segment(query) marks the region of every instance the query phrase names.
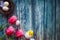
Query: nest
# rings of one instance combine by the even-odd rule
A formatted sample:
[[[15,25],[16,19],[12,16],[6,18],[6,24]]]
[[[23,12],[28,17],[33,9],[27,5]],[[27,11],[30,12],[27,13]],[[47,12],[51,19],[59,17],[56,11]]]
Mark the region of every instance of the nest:
[[[10,0],[4,0],[4,2],[7,1],[9,2],[9,7],[8,5],[9,9],[8,11],[4,11],[1,6],[0,9],[0,13],[4,15],[4,16],[12,14],[14,10],[14,3]]]

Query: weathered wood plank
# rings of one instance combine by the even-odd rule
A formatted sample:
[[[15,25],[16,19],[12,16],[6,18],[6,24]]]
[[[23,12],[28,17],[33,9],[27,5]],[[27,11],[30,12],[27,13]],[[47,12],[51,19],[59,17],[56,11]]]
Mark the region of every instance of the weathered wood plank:
[[[15,7],[13,15],[15,15],[19,18],[17,19],[21,21],[20,28],[23,29],[26,33],[27,30],[32,29],[34,32],[34,38],[37,40],[59,40],[60,38],[59,33],[60,35],[60,29],[59,31],[60,25],[60,20],[59,22],[60,18],[59,19],[60,15],[60,0],[13,0],[13,1],[15,5]],[[0,16],[0,24],[3,25],[1,24],[5,25],[7,23],[7,19],[5,18],[1,15]],[[1,33],[0,31],[0,36],[4,34],[2,34],[3,32],[3,30]],[[56,32],[57,32],[57,33],[56,34]]]
[[[60,35],[59,37],[60,33],[60,0],[56,0],[56,40],[60,40]]]

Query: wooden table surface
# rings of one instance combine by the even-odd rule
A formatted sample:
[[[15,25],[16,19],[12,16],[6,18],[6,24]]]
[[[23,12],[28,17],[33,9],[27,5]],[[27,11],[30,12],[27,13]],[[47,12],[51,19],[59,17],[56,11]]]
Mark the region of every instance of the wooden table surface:
[[[13,0],[13,1],[15,5],[14,11],[13,15],[16,15],[18,18],[18,20],[21,20],[21,24],[20,25],[21,29],[23,29],[26,33],[27,30],[32,29],[34,32],[34,38],[37,40],[60,40],[60,35],[59,37],[60,33],[60,30],[59,32],[60,28],[60,0]],[[0,25],[5,25],[7,23],[7,19],[5,18],[0,14]],[[4,33],[4,30],[2,31],[0,31],[0,35],[1,37]]]

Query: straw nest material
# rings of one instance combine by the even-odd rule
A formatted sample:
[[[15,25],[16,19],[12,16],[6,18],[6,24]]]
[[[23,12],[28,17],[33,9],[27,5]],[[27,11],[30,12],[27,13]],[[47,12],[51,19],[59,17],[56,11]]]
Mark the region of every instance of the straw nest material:
[[[12,14],[14,10],[14,2],[13,4],[12,0],[4,0],[4,2],[7,1],[9,2],[9,7],[8,5],[9,9],[8,11],[4,11],[1,6],[0,9],[0,13],[4,15],[4,16]]]

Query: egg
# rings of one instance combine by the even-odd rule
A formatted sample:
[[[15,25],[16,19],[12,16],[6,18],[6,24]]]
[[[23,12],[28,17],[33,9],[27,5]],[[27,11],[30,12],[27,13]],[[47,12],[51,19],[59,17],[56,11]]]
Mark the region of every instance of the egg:
[[[9,8],[5,6],[4,5],[2,9],[5,11],[8,11],[9,9]]]
[[[5,1],[4,4],[4,6],[9,6],[9,2]]]
[[[20,21],[18,19],[16,22],[16,26],[19,26],[20,25]]]
[[[34,38],[30,38],[30,40],[36,40]]]

